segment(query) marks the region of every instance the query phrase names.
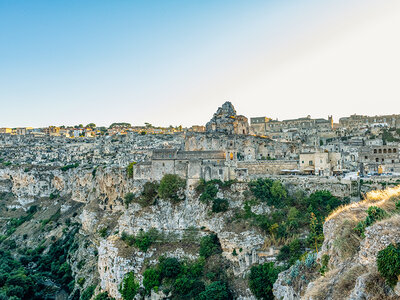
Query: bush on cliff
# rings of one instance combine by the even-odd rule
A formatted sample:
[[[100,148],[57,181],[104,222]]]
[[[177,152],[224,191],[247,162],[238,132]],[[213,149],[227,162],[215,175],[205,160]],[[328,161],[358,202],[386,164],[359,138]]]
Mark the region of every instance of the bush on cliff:
[[[174,202],[178,202],[181,200],[178,193],[185,188],[186,182],[185,180],[174,174],[168,174],[164,175],[160,182],[159,188],[158,189],[158,193],[160,197],[160,198]]]
[[[133,178],[133,166],[137,163],[135,162],[131,162],[127,167],[126,170],[128,179],[129,178]]]
[[[203,300],[226,300],[233,299],[233,297],[226,283],[221,281],[215,281],[207,286],[205,290],[201,293],[200,294],[198,299]]]
[[[200,248],[199,253],[201,257],[207,258],[214,254],[218,254],[223,252],[222,251],[221,246],[218,238],[216,234],[211,234],[203,237],[200,242]]]
[[[280,270],[274,267],[274,264],[272,262],[254,266],[250,269],[249,282],[250,289],[257,299],[272,300],[274,299],[273,293],[272,291],[273,285],[278,277]]]
[[[367,216],[364,220],[360,221],[354,229],[359,236],[364,237],[364,232],[366,227],[370,226],[377,221],[384,219],[388,215],[386,211],[378,207],[374,206],[370,206],[367,211]]]
[[[124,300],[133,300],[137,293],[139,289],[139,284],[135,278],[134,273],[131,271],[125,275],[121,284],[120,283],[119,291],[121,295]]]
[[[159,185],[157,182],[153,182],[149,181],[144,184],[143,190],[139,199],[139,203],[144,206],[148,206],[153,205],[158,194],[158,191]]]
[[[151,245],[156,241],[159,236],[159,232],[154,227],[146,232],[145,232],[141,230],[136,236],[127,234],[128,233],[124,232],[121,234],[121,238],[126,244],[130,246],[134,246],[140,249],[141,251],[146,252]]]
[[[101,292],[103,293],[99,293],[94,299],[95,300],[115,300],[115,298],[109,296],[107,292]]]
[[[398,280],[400,273],[400,244],[395,245],[391,244],[384,249],[378,252],[377,259],[377,264],[378,270],[381,276],[385,278],[387,283],[393,288],[396,284]]]
[[[227,211],[229,207],[229,203],[228,200],[224,199],[217,198],[213,200],[212,208],[212,212],[216,213],[223,212]]]

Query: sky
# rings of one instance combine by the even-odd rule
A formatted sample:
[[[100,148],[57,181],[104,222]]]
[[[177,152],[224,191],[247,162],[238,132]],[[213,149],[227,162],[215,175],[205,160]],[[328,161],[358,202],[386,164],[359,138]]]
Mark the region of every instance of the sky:
[[[142,125],[146,122],[159,126],[180,125],[204,125],[224,101],[231,101],[239,114],[249,117],[265,116],[279,120],[308,116],[326,118],[332,114],[335,120],[355,113],[369,115],[400,114],[400,0],[247,0],[157,0],[126,0],[46,1],[0,0],[0,127],[9,127],[87,124],[93,122],[100,126],[107,126],[114,122],[128,122],[134,125]]]

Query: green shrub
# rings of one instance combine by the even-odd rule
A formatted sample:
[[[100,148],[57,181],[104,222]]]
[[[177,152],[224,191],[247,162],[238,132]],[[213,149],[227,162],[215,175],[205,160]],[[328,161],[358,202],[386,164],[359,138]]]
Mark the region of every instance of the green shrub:
[[[79,163],[76,163],[72,164],[66,165],[60,168],[62,172],[63,171],[64,172],[70,169],[77,168],[79,165]]]
[[[133,300],[137,293],[139,289],[139,284],[136,280],[133,272],[131,271],[125,275],[119,287],[119,291],[121,295],[124,300]]]
[[[143,285],[145,289],[147,294],[150,294],[151,290],[160,286],[161,282],[161,277],[160,270],[157,268],[149,268],[145,270],[143,274]]]
[[[125,232],[122,232],[121,237],[121,238],[127,245],[132,246],[135,244],[135,237],[134,235],[130,235]]]
[[[163,199],[168,200],[175,202],[179,202],[181,200],[179,197],[178,193],[179,191],[184,189],[186,184],[186,181],[178,176],[179,175],[171,174],[167,174],[165,175],[164,175],[160,182],[160,184],[158,188],[158,192],[159,196]]]
[[[278,261],[288,261],[289,266],[290,265],[294,264],[297,260],[299,260],[305,249],[305,246],[301,240],[297,239],[295,239],[287,245],[282,246],[278,255],[277,258]]]
[[[86,280],[84,277],[80,277],[80,279],[79,277],[77,283],[81,286],[83,286]]]
[[[226,283],[221,281],[215,281],[208,285],[205,289],[205,291],[201,292],[198,299],[203,300],[225,300],[233,299],[233,297]]]
[[[220,243],[218,238],[216,234],[210,234],[210,235],[202,237],[201,241],[200,242],[200,248],[199,253],[201,257],[207,258],[214,254],[218,254],[222,253],[222,251]]]
[[[272,290],[274,284],[278,276],[280,270],[274,267],[274,265],[271,261],[270,263],[266,263],[262,265],[253,266],[250,271],[249,280],[249,285],[250,289],[254,295],[258,299],[273,300],[274,298]]]
[[[321,266],[319,270],[320,273],[323,277],[328,270],[329,270],[328,266],[330,258],[330,256],[326,254],[324,254],[321,259]]]
[[[158,231],[155,229],[151,229],[147,232],[140,231],[138,235],[136,237],[134,242],[136,247],[145,252],[146,252],[151,245],[155,242],[158,236]]]
[[[107,237],[108,233],[108,227],[103,227],[98,231],[100,236],[100,237],[105,238]]]
[[[126,170],[128,179],[129,178],[133,178],[133,168],[136,163],[137,162],[132,162],[127,166]]]
[[[124,197],[124,202],[126,207],[128,207],[131,202],[132,204],[132,200],[133,201],[135,197],[133,193],[132,192],[128,192]]]
[[[182,265],[178,259],[176,258],[170,257],[172,258],[167,258],[161,257],[160,260],[160,264],[159,264],[161,276],[164,278],[174,278],[180,273],[182,269]]]
[[[197,279],[184,276],[181,276],[176,279],[173,285],[173,293],[175,297],[173,298],[178,299],[197,299],[200,293],[204,291],[205,290],[205,286],[203,282]]]
[[[151,245],[155,242],[159,235],[158,231],[153,228],[148,231],[149,232],[140,231],[137,235],[137,236],[126,234],[128,233],[124,232],[121,234],[121,238],[127,245],[131,246],[135,246],[141,250],[145,252],[146,252]]]
[[[377,259],[377,264],[378,270],[381,276],[385,278],[387,283],[393,288],[396,284],[398,280],[398,276],[400,275],[400,247],[399,249],[400,244],[395,245],[391,244],[384,249],[378,252]]]
[[[144,184],[143,190],[140,197],[140,201],[139,203],[144,206],[148,206],[153,205],[158,194],[158,192],[159,184],[156,182],[151,182],[149,181]]]
[[[80,300],[90,300],[92,297],[96,288],[96,286],[94,285],[92,285],[85,289],[85,290],[82,294],[80,298]]]
[[[388,215],[385,210],[375,206],[370,206],[367,210],[367,214],[368,214],[366,218],[358,223],[354,229],[357,234],[362,237],[364,237],[364,232],[366,227],[370,226],[377,221],[381,220],[388,216]]]
[[[396,202],[395,205],[397,210],[400,210],[400,200]]]
[[[199,198],[202,201],[206,203],[208,203],[213,200],[216,196],[218,192],[218,185],[214,183],[209,181],[204,183],[204,187],[201,189],[197,188],[197,190],[202,190],[201,194]]]
[[[216,213],[223,212],[227,211],[229,207],[229,203],[228,200],[224,199],[217,198],[213,200],[212,211],[212,212]]]

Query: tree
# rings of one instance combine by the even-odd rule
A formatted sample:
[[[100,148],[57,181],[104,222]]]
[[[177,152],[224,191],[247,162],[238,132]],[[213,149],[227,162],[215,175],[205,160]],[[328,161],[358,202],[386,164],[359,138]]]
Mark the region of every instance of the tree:
[[[186,184],[186,181],[178,176],[179,175],[171,174],[168,174],[164,175],[160,182],[159,188],[158,189],[158,193],[161,199],[170,200],[174,202],[177,202],[181,200],[178,194],[179,191],[184,189]]]
[[[120,283],[119,291],[121,295],[124,300],[133,300],[137,293],[139,288],[139,284],[136,280],[133,272],[132,271],[126,274],[125,274],[124,278],[121,284]]]
[[[377,259],[377,265],[379,273],[385,278],[387,283],[393,288],[396,284],[398,280],[400,273],[400,251],[399,244],[395,245],[391,244],[384,249],[378,252]]]
[[[90,124],[86,125],[86,127],[93,129],[97,126],[96,125],[95,123],[88,123]]]
[[[272,185],[270,191],[271,191],[271,195],[274,199],[274,201],[276,204],[280,204],[277,202],[280,202],[285,199],[286,199],[287,195],[286,189],[283,186],[280,181],[276,180],[275,180]]]
[[[205,290],[201,294],[200,292],[199,299],[202,300],[226,300],[233,299],[232,295],[226,283],[221,281],[215,281],[207,286]]]
[[[143,285],[145,288],[147,294],[150,294],[152,289],[158,287],[161,283],[161,275],[159,269],[153,268],[149,268],[145,270],[143,274]]]
[[[271,261],[270,263],[266,263],[262,265],[257,265],[252,267],[250,271],[249,279],[249,283],[250,289],[257,299],[272,300],[274,299],[273,293],[272,291],[273,285],[278,277],[279,272],[280,270],[274,267],[274,265]]]
[[[214,254],[218,254],[222,252],[221,246],[218,238],[216,234],[211,234],[203,237],[200,242],[200,248],[199,253],[201,257],[207,258],[212,255]]]

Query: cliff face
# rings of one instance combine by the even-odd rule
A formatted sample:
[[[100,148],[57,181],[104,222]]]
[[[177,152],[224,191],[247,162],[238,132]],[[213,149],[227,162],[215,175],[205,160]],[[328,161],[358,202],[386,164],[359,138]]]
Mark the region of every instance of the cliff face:
[[[184,190],[184,201],[176,203],[159,198],[154,205],[146,207],[134,202],[126,206],[123,199],[126,193],[141,194],[145,181],[128,179],[125,169],[99,167],[95,169],[74,168],[63,172],[59,168],[45,167],[30,168],[13,167],[0,169],[0,205],[6,208],[6,218],[24,214],[33,204],[40,208],[31,221],[24,222],[8,239],[13,238],[18,247],[36,248],[42,240],[48,241],[60,239],[71,224],[79,224],[80,229],[74,239],[78,247],[68,258],[76,282],[82,282],[74,288],[83,290],[92,285],[97,285],[97,291],[106,291],[113,297],[120,300],[119,286],[126,272],[133,271],[142,286],[143,272],[148,266],[156,264],[160,256],[192,260],[199,258],[199,239],[212,232],[217,235],[235,299],[255,299],[248,287],[247,275],[252,265],[276,260],[277,249],[265,243],[266,234],[254,227],[244,223],[232,222],[238,209],[243,209],[245,201],[249,199],[247,183],[234,183],[228,188],[219,188],[217,198],[228,199],[229,210],[222,213],[212,213],[209,206],[202,202],[194,189],[189,187]],[[398,299],[398,287],[392,291],[379,274],[376,267],[376,254],[391,243],[400,242],[400,216],[395,213],[395,202],[400,194],[400,189],[393,189],[383,193],[369,193],[366,201],[349,205],[339,209],[328,217],[323,227],[325,240],[317,256],[308,258],[280,274],[274,286],[274,294],[277,299]],[[155,229],[159,234],[156,241],[146,252],[128,245],[121,239],[122,233],[135,235]],[[354,227],[367,216],[366,209],[372,205],[380,207],[389,212],[388,217],[367,227],[362,238],[355,234]],[[271,213],[271,208],[262,203],[251,207],[253,214]],[[327,262],[324,277],[320,272],[320,265]],[[151,299],[159,299],[162,292],[156,293],[152,291]],[[2,222],[1,227],[4,233],[8,225]],[[345,189],[338,189],[338,194],[346,193]],[[329,182],[324,182],[324,186],[329,186]]]
[[[300,299],[314,300],[321,299],[349,299],[353,300],[372,299],[396,299],[400,298],[399,284],[392,290],[378,272],[376,260],[378,252],[392,243],[395,244],[400,242],[400,216],[394,207],[400,196],[400,187],[384,190],[368,193],[364,201],[340,208],[329,216],[323,226],[324,235],[325,239],[321,250],[318,254],[316,263],[312,268],[301,267],[302,263],[293,266],[288,270],[279,274],[279,278],[274,285],[274,294],[277,299],[291,300]],[[386,218],[366,227],[363,235],[358,235],[354,229],[358,223],[366,218],[369,206],[376,206],[383,209],[387,212]],[[325,259],[327,268],[323,276],[319,271]]]
[[[105,168],[89,169],[75,168],[64,172],[54,168],[33,168],[27,171],[21,167],[0,169],[0,192],[9,195],[4,204],[9,209],[24,212],[32,205],[38,205],[41,211],[48,211],[48,218],[60,211],[60,220],[69,219],[80,224],[81,228],[76,238],[80,246],[69,260],[76,279],[86,278],[82,290],[93,284],[117,299],[121,299],[118,288],[125,274],[133,270],[137,279],[141,281],[145,266],[156,263],[160,255],[192,260],[198,257],[198,243],[200,238],[210,233],[216,233],[222,248],[222,255],[229,266],[229,273],[238,278],[232,285],[236,299],[253,299],[247,285],[244,276],[253,264],[260,263],[273,259],[274,251],[263,247],[265,237],[259,230],[246,226],[232,226],[230,221],[233,216],[233,210],[223,213],[211,213],[209,207],[198,199],[199,195],[191,188],[185,189],[185,200],[176,204],[160,199],[151,207],[143,207],[137,203],[131,203],[127,208],[123,202],[124,195],[130,192],[138,196],[143,188],[144,182],[127,178],[125,169]],[[134,247],[129,246],[121,240],[121,233],[136,234],[156,228],[160,234],[159,241],[144,252]],[[228,199],[230,209],[242,208],[246,199],[243,194],[248,184],[238,183],[227,189],[218,191],[218,197]],[[33,249],[41,237],[49,239],[53,236],[60,236],[62,228],[55,225],[48,228],[46,234],[38,227],[37,231],[28,242],[18,241],[17,244],[29,243]],[[45,216],[35,214],[35,219],[18,228],[17,234],[31,231],[30,223],[42,223]],[[252,209],[260,214],[270,210],[266,205],[260,205]],[[105,228],[104,235],[98,233]],[[53,209],[50,214],[49,207]],[[234,250],[238,253],[233,255]]]

